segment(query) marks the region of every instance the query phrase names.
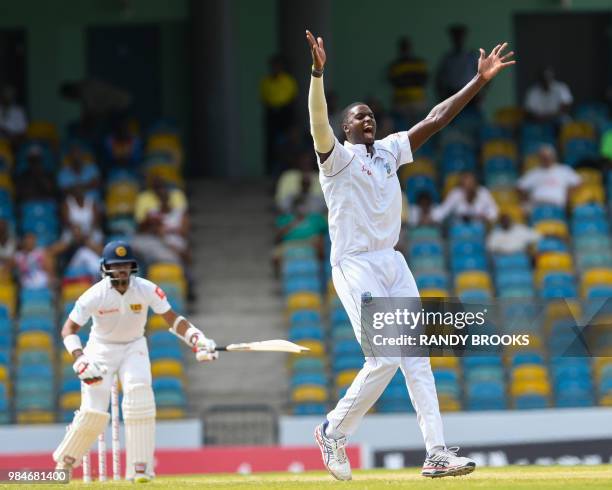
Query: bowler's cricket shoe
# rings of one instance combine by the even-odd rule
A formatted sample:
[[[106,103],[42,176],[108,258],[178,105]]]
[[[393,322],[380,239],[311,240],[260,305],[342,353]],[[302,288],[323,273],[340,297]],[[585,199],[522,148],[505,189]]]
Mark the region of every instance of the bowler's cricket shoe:
[[[326,436],[325,431],[328,422],[326,421],[315,428],[315,439],[321,451],[324,464],[331,475],[338,480],[351,480],[352,476],[350,463],[346,454],[345,446],[347,441],[345,437],[337,439],[333,439]]]
[[[456,456],[460,447],[453,447],[441,450],[427,457],[423,465],[422,472],[422,476],[434,478],[439,477],[466,475],[474,471],[476,465],[474,461],[468,458]]]
[[[135,473],[134,479],[134,483],[147,483],[151,481],[151,476],[145,473]]]

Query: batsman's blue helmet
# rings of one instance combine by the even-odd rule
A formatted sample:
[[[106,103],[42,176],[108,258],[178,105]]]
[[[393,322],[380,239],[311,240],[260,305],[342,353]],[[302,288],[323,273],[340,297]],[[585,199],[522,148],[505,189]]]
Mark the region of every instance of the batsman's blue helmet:
[[[138,265],[130,245],[124,241],[119,240],[115,241],[112,241],[106,244],[102,253],[102,257],[100,262],[101,266],[101,272],[103,276],[111,273],[107,266],[114,264],[132,263],[133,265],[131,273],[137,273],[138,269]]]

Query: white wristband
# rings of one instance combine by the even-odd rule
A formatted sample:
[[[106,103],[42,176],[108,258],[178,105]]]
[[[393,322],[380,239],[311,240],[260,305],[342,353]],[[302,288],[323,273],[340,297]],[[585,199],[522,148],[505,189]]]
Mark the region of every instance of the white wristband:
[[[79,336],[75,334],[71,334],[63,338],[63,342],[67,351],[71,354],[76,350],[83,349],[81,341]]]
[[[177,327],[180,323],[180,322],[184,320],[187,321],[183,316],[177,316],[172,326],[172,329],[176,332]],[[187,323],[189,323],[188,321]]]

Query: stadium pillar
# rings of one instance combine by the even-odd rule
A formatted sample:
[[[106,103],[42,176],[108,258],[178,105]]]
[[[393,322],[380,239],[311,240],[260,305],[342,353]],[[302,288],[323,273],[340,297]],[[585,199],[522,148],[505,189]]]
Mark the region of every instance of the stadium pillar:
[[[331,6],[332,0],[278,0],[279,12],[279,45],[282,53],[288,61],[290,72],[295,76],[299,86],[298,109],[301,120],[306,121],[307,111],[307,101],[310,67],[312,62],[310,53],[307,46],[304,32],[307,27],[316,36],[324,37],[326,50],[333,59],[333,47],[331,31]],[[326,71],[326,87],[331,87],[332,75]]]
[[[234,58],[236,34],[232,14],[232,2],[221,0],[192,0],[190,4],[192,58],[193,74],[193,116],[194,144],[193,151],[194,161],[192,167],[194,175],[233,177],[241,175],[240,146],[240,127],[236,80],[237,76]]]

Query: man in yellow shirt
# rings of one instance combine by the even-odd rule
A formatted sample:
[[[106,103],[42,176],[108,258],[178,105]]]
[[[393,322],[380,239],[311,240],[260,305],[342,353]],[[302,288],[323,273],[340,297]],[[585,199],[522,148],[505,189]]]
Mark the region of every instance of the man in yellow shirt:
[[[265,109],[266,143],[266,166],[269,174],[273,167],[274,151],[280,137],[286,128],[292,125],[294,118],[295,101],[298,93],[298,87],[295,78],[286,71],[284,61],[280,55],[275,55],[269,60],[270,73],[261,80],[260,87],[260,93]]]

